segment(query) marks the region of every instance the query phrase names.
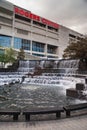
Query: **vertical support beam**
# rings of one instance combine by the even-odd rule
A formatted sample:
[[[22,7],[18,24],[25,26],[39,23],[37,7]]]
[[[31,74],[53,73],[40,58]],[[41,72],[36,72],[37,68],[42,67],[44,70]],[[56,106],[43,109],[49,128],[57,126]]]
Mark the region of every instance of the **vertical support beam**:
[[[13,23],[12,23],[12,40],[11,40],[11,46],[13,48],[14,47],[14,33],[15,33],[15,13],[13,12]],[[14,11],[14,10],[13,10]]]
[[[45,48],[45,55],[47,58],[48,54],[47,50],[48,42],[48,33],[47,24],[46,27],[46,42],[44,50]]]
[[[61,116],[61,112],[57,112],[56,115],[57,118],[60,118]]]
[[[66,111],[66,117],[70,117],[70,111]]]
[[[44,49],[45,57],[47,57],[47,44],[45,44]]]
[[[26,121],[30,121],[30,114],[25,114],[25,119]]]
[[[30,40],[31,38],[30,45],[30,53],[32,56],[32,35],[33,31],[32,33],[33,25],[33,20],[31,18],[31,36]]]

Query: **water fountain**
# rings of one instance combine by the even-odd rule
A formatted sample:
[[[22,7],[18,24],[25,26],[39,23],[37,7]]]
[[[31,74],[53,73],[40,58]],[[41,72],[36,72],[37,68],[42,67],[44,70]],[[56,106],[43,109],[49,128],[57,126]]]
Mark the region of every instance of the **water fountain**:
[[[25,74],[29,72],[29,73],[33,71],[30,70],[34,70],[34,67],[38,65],[42,68],[47,67],[44,63],[46,62],[42,61],[31,61],[33,62],[27,61],[20,61],[20,64],[17,72],[15,73],[6,74],[0,75],[0,95],[6,97],[6,99],[4,99],[0,98],[0,107],[4,109],[5,108],[19,108],[23,109],[29,107],[31,108],[56,107],[60,105],[61,106],[68,104],[72,104],[80,102],[84,102],[83,101],[69,97],[66,97],[66,88],[72,87],[75,88],[75,84],[79,82],[83,83],[85,82],[84,78],[76,78],[71,75],[71,77],[67,76],[69,75],[67,74],[63,76],[63,74],[59,75],[58,73],[43,73],[42,75],[38,76],[28,77],[26,76],[26,77],[22,84],[20,84],[21,82],[22,77],[25,76]],[[64,61],[63,63],[58,63],[63,61],[55,61],[52,62],[52,66],[54,62],[54,66],[53,69],[57,68],[61,70],[62,69],[65,69],[67,65],[69,69],[68,64],[67,62],[66,65],[65,65]],[[77,69],[77,67],[75,63],[73,64],[72,62],[73,66],[72,69]],[[14,84],[10,86],[9,85],[10,82],[13,82]],[[19,80],[19,83],[15,83],[15,82]],[[63,64],[64,64],[65,67],[65,68],[63,67]],[[57,67],[61,66],[60,67],[60,68]],[[65,72],[67,72],[66,70]],[[75,74],[75,71],[74,72]],[[6,84],[8,85],[5,85]]]
[[[78,71],[79,64],[79,60],[61,60],[59,63],[58,68],[61,70],[65,70],[63,71],[67,74],[76,74],[77,69]]]
[[[23,60],[25,61],[19,61],[19,65],[18,72],[26,73],[33,72],[34,69],[36,65],[36,61],[27,61]]]
[[[74,81],[72,76],[75,74],[76,74],[76,69],[77,71],[78,67],[79,60],[61,60],[57,61],[59,60],[56,61],[52,60],[54,61],[46,60],[45,61],[43,60],[39,61],[21,61],[19,62],[19,66],[16,76],[12,74],[6,75],[8,77],[4,78],[3,79],[2,74],[0,80],[2,84],[6,84],[7,81],[8,83],[12,81],[13,82],[15,82],[15,80],[22,80],[19,78],[21,78],[26,74],[33,74],[35,70],[35,67],[39,66],[40,67],[42,68],[40,69],[48,68],[51,63],[52,70],[55,70],[56,67],[56,70],[59,70],[58,74],[57,72],[55,73],[44,73],[44,71],[40,77],[39,75],[39,79],[37,75],[36,77],[34,76],[33,75],[33,79],[30,77],[25,76],[25,81],[23,80],[25,84],[27,82],[29,84],[35,84],[40,85],[38,84],[46,85],[44,84],[49,85],[51,84],[52,85],[56,84],[54,85],[61,83],[62,78],[64,82],[64,78],[66,82],[67,77],[66,79],[67,76],[69,80],[71,81],[69,82]],[[69,77],[70,75],[71,77],[71,78],[70,80]],[[16,77],[15,79],[13,78]],[[50,77],[52,78],[49,78]]]

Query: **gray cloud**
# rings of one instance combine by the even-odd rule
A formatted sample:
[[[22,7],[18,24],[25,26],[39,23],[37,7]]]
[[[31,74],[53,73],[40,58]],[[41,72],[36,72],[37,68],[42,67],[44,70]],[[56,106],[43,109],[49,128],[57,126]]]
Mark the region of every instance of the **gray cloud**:
[[[7,0],[9,1],[29,10],[36,14],[51,20],[60,24],[68,27],[75,30],[80,32],[81,33],[87,33],[87,0],[21,0],[21,2],[18,0]]]

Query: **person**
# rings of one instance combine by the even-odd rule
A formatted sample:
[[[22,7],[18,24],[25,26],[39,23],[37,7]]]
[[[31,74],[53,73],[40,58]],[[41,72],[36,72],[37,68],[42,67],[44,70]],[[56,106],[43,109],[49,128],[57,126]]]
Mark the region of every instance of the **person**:
[[[22,76],[21,84],[22,83],[23,83],[25,79],[25,76]]]

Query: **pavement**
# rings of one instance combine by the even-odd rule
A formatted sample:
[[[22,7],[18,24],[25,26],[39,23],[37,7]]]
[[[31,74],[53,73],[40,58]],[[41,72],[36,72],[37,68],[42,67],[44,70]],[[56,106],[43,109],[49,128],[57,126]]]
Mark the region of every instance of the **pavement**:
[[[15,122],[7,121],[8,122],[1,121],[0,124],[0,130],[87,130],[87,114],[79,116],[75,116],[68,118],[63,118],[56,120],[56,119],[54,120],[36,121],[24,122],[26,121],[21,122],[23,121],[19,122]]]

